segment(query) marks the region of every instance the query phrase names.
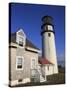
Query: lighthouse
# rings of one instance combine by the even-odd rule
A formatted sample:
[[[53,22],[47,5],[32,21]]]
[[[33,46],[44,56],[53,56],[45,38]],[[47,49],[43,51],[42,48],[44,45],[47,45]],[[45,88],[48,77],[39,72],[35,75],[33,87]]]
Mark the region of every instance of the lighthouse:
[[[45,58],[49,61],[54,64],[54,68],[53,71],[54,73],[58,73],[58,69],[57,60],[56,49],[55,38],[55,34],[54,25],[53,18],[50,16],[44,16],[42,19],[42,27],[40,28],[42,28],[41,32],[42,40],[42,57]]]

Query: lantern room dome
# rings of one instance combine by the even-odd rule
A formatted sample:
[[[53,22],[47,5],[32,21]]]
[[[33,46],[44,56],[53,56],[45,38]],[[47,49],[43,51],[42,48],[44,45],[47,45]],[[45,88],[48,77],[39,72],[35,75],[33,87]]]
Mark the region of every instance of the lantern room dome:
[[[46,24],[52,24],[53,26],[53,18],[52,17],[47,15],[48,16],[44,16],[42,19],[43,23]]]

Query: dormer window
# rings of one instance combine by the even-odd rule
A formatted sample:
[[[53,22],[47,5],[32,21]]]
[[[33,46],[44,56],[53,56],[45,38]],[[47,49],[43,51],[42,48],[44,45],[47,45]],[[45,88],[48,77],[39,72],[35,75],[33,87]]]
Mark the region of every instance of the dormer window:
[[[20,36],[19,37],[19,45],[22,46],[23,46],[24,40],[24,38]]]
[[[22,29],[21,29],[17,32],[16,37],[16,42],[20,45],[18,46],[24,47],[25,45],[26,36],[25,35]]]

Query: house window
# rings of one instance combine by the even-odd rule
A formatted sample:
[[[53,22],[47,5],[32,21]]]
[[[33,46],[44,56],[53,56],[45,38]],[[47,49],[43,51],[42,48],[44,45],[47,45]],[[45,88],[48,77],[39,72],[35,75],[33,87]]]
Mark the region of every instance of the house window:
[[[23,69],[23,62],[24,64],[23,59],[22,57],[17,57],[17,62],[16,60],[17,64],[16,62],[17,66],[16,64],[17,68],[18,69]]]
[[[34,59],[32,59],[32,63],[31,68],[34,69],[36,68],[36,60]]]
[[[49,38],[51,35],[51,33],[48,33]]]

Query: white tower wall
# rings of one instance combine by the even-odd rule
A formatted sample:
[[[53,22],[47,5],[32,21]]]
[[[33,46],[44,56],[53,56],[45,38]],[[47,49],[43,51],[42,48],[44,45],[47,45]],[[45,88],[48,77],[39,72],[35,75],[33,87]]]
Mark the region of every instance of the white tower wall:
[[[55,35],[53,22],[53,18],[50,16],[44,16],[42,19],[42,25],[43,23],[42,28],[41,34],[42,36],[42,57],[46,58],[47,60],[54,64],[54,73],[58,73],[58,69],[57,60],[56,50],[55,41]]]
[[[57,62],[56,51],[55,42],[54,33],[52,32],[46,32],[42,34],[42,56],[46,58],[48,60],[54,64],[54,73],[58,73],[58,67]],[[48,33],[50,33],[50,37],[49,38]]]

